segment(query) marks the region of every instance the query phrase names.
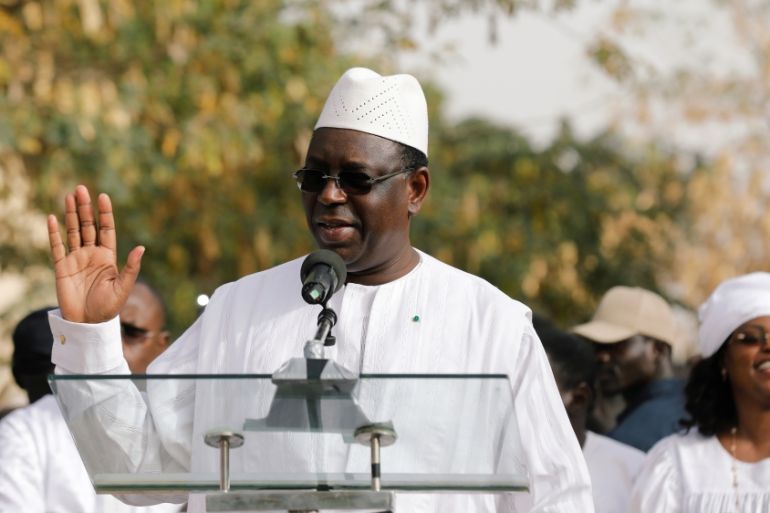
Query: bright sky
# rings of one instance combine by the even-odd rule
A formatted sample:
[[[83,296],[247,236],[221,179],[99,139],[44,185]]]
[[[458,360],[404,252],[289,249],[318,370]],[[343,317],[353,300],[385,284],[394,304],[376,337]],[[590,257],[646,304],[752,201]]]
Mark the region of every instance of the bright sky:
[[[466,16],[459,20],[447,23],[435,34],[424,38],[425,49],[417,56],[403,59],[405,67],[425,72],[430,68],[434,78],[448,93],[448,114],[455,119],[472,115],[479,115],[513,125],[540,142],[549,140],[562,117],[569,117],[580,132],[589,134],[606,125],[609,114],[606,105],[608,98],[618,99],[623,92],[586,58],[584,49],[588,38],[572,26],[590,27],[605,18],[606,5],[591,4],[569,15],[569,23],[562,20],[563,16],[554,17],[541,14],[522,12],[512,19],[498,19],[497,43],[490,43],[488,20],[478,16]],[[437,65],[426,63],[424,56],[448,43],[454,45],[455,54],[448,57],[446,62]]]
[[[631,130],[628,113],[633,95],[611,79],[587,57],[585,48],[599,33],[607,34],[612,29],[614,9],[626,2],[583,0],[574,10],[553,14],[521,11],[513,19],[498,19],[497,44],[490,44],[488,22],[485,17],[468,15],[444,24],[437,33],[423,36],[419,54],[402,56],[401,66],[422,76],[432,76],[448,94],[448,114],[455,119],[476,114],[512,125],[539,143],[545,143],[553,136],[561,118],[568,117],[579,134],[588,136],[611,124]],[[741,45],[724,8],[709,0],[680,0],[674,4],[661,0],[636,0],[632,6],[649,12],[627,25],[621,42],[638,64],[636,70],[643,76],[653,77],[668,73],[677,68],[691,68],[715,77],[733,74],[752,75],[754,62]],[[662,115],[660,121],[644,128],[682,146],[701,149],[725,138],[726,126],[679,127]],[[441,62],[431,58],[431,53],[449,43],[454,45],[455,53]]]

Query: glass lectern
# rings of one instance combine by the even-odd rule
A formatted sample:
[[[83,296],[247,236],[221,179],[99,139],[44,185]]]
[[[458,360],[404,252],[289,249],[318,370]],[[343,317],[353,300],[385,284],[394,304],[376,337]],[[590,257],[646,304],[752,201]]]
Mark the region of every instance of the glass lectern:
[[[505,375],[364,375],[338,380],[279,380],[274,375],[50,376],[52,388],[97,492],[134,495],[183,496],[190,492],[205,492],[208,511],[321,510],[392,510],[394,493],[488,492],[495,493],[526,490],[525,470],[514,414],[511,386]]]

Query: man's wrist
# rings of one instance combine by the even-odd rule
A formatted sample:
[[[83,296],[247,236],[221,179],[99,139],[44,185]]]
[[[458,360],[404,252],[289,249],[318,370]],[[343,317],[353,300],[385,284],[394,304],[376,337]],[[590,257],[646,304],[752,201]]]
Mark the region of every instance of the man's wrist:
[[[76,323],[63,318],[59,309],[49,311],[49,323],[53,337],[52,362],[69,372],[87,374],[103,373],[120,366],[123,360],[122,344],[120,334],[119,316],[102,323]]]

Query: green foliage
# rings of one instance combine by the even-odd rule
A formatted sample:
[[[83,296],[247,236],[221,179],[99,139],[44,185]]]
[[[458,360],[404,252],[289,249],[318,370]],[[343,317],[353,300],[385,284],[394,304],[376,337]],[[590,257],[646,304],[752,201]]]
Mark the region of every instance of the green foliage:
[[[317,7],[293,13],[280,1],[125,2],[116,0],[73,3],[62,0],[28,7],[7,21],[0,35],[3,67],[20,71],[3,76],[0,141],[3,151],[21,155],[34,187],[32,202],[47,211],[61,213],[62,196],[78,182],[111,195],[117,219],[121,259],[136,244],[148,245],[142,274],[167,294],[176,329],[189,324],[195,316],[194,296],[201,292],[212,292],[216,285],[300,254],[310,248],[296,189],[289,176],[301,161],[309,135],[327,92],[351,60],[336,53],[329,14]],[[26,265],[26,256],[20,253],[3,260],[4,267]]]
[[[512,296],[565,324],[581,321],[591,314],[598,298],[610,287],[622,283],[659,290],[658,273],[672,263],[672,247],[686,221],[686,186],[699,169],[681,169],[674,156],[653,145],[634,151],[609,133],[585,142],[576,139],[567,125],[548,147],[539,151],[514,131],[482,120],[470,120],[434,131],[432,168],[433,190],[424,215],[417,221],[414,239],[417,245],[464,269],[482,276]]]

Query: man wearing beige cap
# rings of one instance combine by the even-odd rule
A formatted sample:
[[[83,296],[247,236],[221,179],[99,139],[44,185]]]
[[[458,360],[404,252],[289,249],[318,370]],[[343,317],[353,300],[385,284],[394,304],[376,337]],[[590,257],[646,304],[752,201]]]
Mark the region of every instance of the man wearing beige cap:
[[[481,279],[448,266],[411,246],[409,231],[411,220],[420,210],[429,188],[427,106],[421,86],[411,75],[382,76],[363,67],[347,70],[331,91],[313,133],[303,167],[290,175],[296,181],[310,231],[318,247],[336,252],[347,264],[347,283],[328,303],[339,315],[335,346],[326,354],[356,373],[467,374],[507,374],[516,413],[510,432],[522,449],[516,458],[505,459],[490,451],[497,466],[523,465],[531,490],[532,509],[516,509],[516,498],[508,494],[396,494],[397,512],[514,512],[591,513],[593,509],[587,468],[564,411],[545,353],[532,327],[530,310]],[[99,195],[95,214],[88,192],[82,185],[64,199],[68,249],[63,244],[54,215],[48,222],[60,309],[49,316],[55,339],[69,341],[55,346],[53,357],[58,373],[125,373],[126,364],[120,352],[117,313],[134,281],[144,248],[133,248],[121,273],[116,266],[114,224],[108,195]],[[199,319],[149,368],[152,373],[272,373],[288,359],[302,355],[302,344],[315,327],[319,307],[305,304],[301,297],[300,269],[303,257],[219,287]],[[109,443],[109,433],[95,425],[92,440],[108,439],[95,447],[111,447],[110,459],[129,471],[142,470],[142,452],[153,443],[165,468],[201,471],[212,452],[179,426],[198,432],[214,421],[206,408],[193,408],[213,399],[194,392],[152,401],[144,410],[142,401],[119,401],[133,406],[109,413],[136,436],[118,449]],[[442,425],[416,447],[400,442],[387,449],[385,468],[403,468],[426,475],[465,464],[472,469],[475,456],[484,457],[479,447],[455,450],[456,437]],[[245,444],[239,451],[234,472],[311,473],[315,470],[312,453],[300,446]],[[336,469],[345,477],[367,468],[359,452],[347,449],[323,454],[324,469]],[[192,494],[188,511],[205,511],[204,497]],[[431,404],[416,405],[414,418],[429,418]],[[476,420],[458,407],[457,421],[470,425]],[[157,415],[154,404],[175,404],[175,410]],[[418,399],[404,396],[401,402]]]
[[[674,377],[671,354],[678,337],[675,317],[668,303],[656,293],[639,288],[617,286],[607,291],[601,300],[590,322],[576,326],[572,331],[593,343],[599,368],[596,387],[604,395],[622,394],[627,406],[618,417],[616,426],[608,433],[610,437],[647,452],[658,440],[680,429],[679,421],[685,416],[683,388],[683,381]]]

